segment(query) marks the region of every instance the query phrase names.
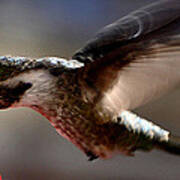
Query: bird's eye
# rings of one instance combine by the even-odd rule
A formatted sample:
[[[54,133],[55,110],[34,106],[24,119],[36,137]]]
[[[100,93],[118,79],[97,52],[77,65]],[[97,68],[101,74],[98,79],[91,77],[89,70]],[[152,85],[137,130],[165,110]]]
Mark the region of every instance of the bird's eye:
[[[19,61],[14,58],[4,56],[0,56],[0,81],[3,81],[7,79],[13,75],[17,70],[17,66],[19,63]]]
[[[50,68],[49,70],[51,74],[55,76],[60,75],[66,70],[63,68]]]
[[[9,78],[11,75],[13,71],[13,67],[9,67],[5,65],[0,64],[0,81],[3,81]]]

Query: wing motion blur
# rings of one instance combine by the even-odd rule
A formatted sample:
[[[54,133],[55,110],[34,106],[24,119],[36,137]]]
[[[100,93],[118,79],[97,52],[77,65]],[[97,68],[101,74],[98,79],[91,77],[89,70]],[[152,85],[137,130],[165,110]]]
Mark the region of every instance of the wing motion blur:
[[[99,157],[105,158],[111,156],[112,152],[117,150],[126,154],[130,154],[137,149],[150,150],[155,146],[159,148],[175,154],[180,154],[180,138],[172,135],[171,133],[152,123],[148,120],[143,119],[129,111],[150,101],[166,93],[180,84],[180,0],[163,0],[138,10],[105,27],[90,41],[72,57],[72,60],[68,61],[66,59],[51,57],[36,59],[30,59],[22,57],[18,57],[0,56],[0,109],[6,109],[12,107],[29,107],[37,111],[47,118],[60,134],[75,144],[92,159]]]
[[[72,59],[76,59],[85,64],[82,76],[86,84],[86,88],[94,89],[98,94],[100,102],[104,108],[114,114],[118,114],[124,110],[130,110],[142,105],[164,94],[179,85],[180,81],[180,0],[166,1],[160,1],[151,5],[131,13],[112,24],[105,27],[95,36],[95,38],[88,42],[87,45],[75,53]]]

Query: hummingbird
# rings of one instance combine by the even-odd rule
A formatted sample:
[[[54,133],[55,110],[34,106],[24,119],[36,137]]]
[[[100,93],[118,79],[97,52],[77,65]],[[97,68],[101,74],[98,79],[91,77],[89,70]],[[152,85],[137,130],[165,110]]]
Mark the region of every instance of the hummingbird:
[[[163,0],[141,8],[123,17],[111,24],[106,26],[102,29],[89,41],[80,49],[75,52],[73,56],[68,59],[55,57],[34,58],[4,56],[0,56],[0,109],[27,107],[32,109],[38,112],[48,119],[57,132],[74,144],[88,156],[90,161],[97,158],[109,158],[118,153],[132,156],[136,150],[150,151],[154,148],[160,149],[173,154],[180,155],[180,137],[174,135],[167,130],[153,123],[148,119],[139,116],[132,112],[136,108],[152,101],[178,87],[180,83],[180,0]]]

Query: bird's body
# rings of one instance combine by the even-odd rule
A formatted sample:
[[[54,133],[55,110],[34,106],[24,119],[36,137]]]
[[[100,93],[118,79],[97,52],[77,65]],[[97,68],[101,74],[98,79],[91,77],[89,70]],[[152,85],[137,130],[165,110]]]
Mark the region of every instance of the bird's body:
[[[75,53],[71,60],[67,60],[53,57],[32,60],[27,58],[15,57],[0,57],[0,108],[16,107],[20,107],[24,106],[29,107],[39,112],[47,118],[59,133],[71,141],[87,154],[92,159],[96,157],[100,157],[105,158],[111,156],[112,152],[119,151],[126,154],[130,154],[137,149],[150,150],[153,146],[157,146],[168,151],[180,154],[180,145],[172,138],[168,132],[150,123],[131,114],[129,111],[163,95],[176,87],[180,84],[180,2],[177,0],[173,0],[174,5],[169,1],[163,1],[144,8],[129,15],[106,27],[93,39],[83,48]]]
[[[26,59],[27,63],[22,70],[22,73],[11,78],[11,83],[7,81],[0,89],[5,90],[4,85],[7,87],[12,83],[15,89],[21,84],[21,90],[23,88],[23,80],[28,78],[29,89],[26,90],[22,97],[20,97],[12,104],[11,108],[23,107],[23,106],[32,108],[47,118],[60,134],[75,144],[91,158],[99,157],[106,158],[111,156],[112,152],[121,148],[121,152],[128,154],[130,154],[132,144],[131,137],[129,143],[127,138],[132,136],[134,140],[139,138],[130,133],[123,127],[118,125],[116,120],[112,122],[112,117],[104,113],[101,107],[96,105],[96,103],[85,100],[85,96],[82,90],[82,84],[80,76],[82,71],[80,68],[82,64],[80,62],[77,68],[65,67],[63,71],[63,76],[60,76],[61,72],[60,73],[56,63],[53,69],[53,62],[56,60],[61,67],[60,61],[63,59],[53,58],[46,58],[41,61],[37,60]],[[11,62],[9,61],[17,60],[10,57],[2,57],[1,60]],[[9,99],[5,100],[10,103],[13,98],[10,93],[6,91]],[[123,138],[127,140],[124,144],[119,146],[118,142],[122,142]],[[18,61],[23,62],[23,58],[19,57]],[[17,80],[20,84],[16,84]],[[24,84],[25,88],[28,85]],[[17,92],[16,97],[19,96]],[[96,96],[98,96],[97,92]]]

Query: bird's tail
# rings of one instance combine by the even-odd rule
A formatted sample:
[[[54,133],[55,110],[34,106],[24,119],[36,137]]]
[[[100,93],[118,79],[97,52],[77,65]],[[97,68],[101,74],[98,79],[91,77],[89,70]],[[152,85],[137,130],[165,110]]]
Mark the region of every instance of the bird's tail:
[[[154,148],[155,148],[168,152],[172,154],[180,155],[180,137],[172,135],[171,133],[164,129],[160,127],[145,119],[141,118],[133,113],[128,111],[125,111],[120,114],[119,119],[119,123],[120,125],[125,127],[127,131],[131,134],[134,134],[136,141],[131,141],[132,143],[132,148],[128,151],[132,152],[139,149],[140,150],[150,150]]]
[[[156,146],[157,148],[162,150],[173,154],[180,155],[180,137],[172,135],[171,133],[169,136],[169,140],[166,142],[158,142]]]

